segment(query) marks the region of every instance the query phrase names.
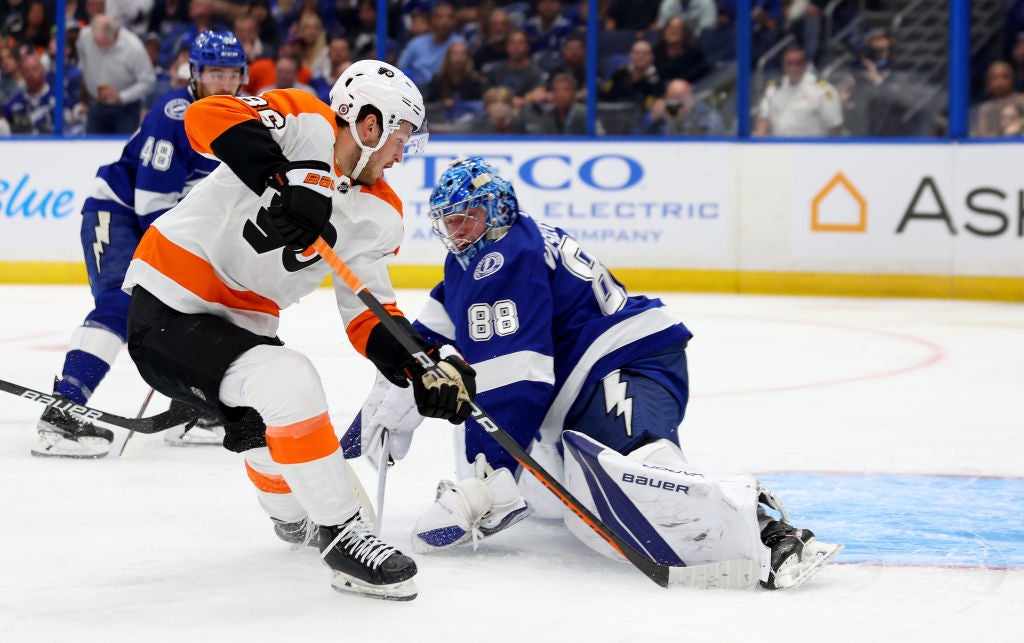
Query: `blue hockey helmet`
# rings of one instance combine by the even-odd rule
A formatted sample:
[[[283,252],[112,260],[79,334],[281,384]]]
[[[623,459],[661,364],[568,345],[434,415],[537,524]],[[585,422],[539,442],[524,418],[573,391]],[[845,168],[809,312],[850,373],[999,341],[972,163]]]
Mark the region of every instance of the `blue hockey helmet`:
[[[453,162],[439,179],[430,196],[430,210],[429,214],[434,232],[439,236],[446,247],[465,270],[469,263],[483,248],[504,236],[508,228],[515,223],[519,215],[519,205],[512,185],[498,174],[495,168],[479,156]]]
[[[199,77],[204,67],[242,68],[242,85],[247,81],[247,57],[244,49],[234,33],[227,31],[219,31],[206,30],[197,35],[190,49],[189,57],[191,81],[193,93],[197,93],[197,85],[199,81]]]

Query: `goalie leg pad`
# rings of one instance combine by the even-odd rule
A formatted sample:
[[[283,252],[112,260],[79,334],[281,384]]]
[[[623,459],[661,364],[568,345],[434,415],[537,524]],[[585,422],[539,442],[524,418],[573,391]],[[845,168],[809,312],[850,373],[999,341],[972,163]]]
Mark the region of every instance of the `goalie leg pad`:
[[[643,446],[635,455],[625,456],[578,432],[566,431],[563,435],[566,487],[610,528],[651,560],[670,566],[699,565],[732,560],[747,560],[766,566],[768,553],[760,540],[756,517],[757,483],[751,476],[740,476],[727,479],[702,472],[687,464],[673,443]],[[565,517],[566,526],[588,546],[605,555],[619,560],[619,555],[577,517],[567,510]]]

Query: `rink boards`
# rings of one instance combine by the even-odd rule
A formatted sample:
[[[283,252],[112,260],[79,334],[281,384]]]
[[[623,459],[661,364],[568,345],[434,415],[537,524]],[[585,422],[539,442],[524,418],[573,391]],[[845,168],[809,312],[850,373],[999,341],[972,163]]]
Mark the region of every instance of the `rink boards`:
[[[431,234],[427,212],[430,189],[450,160],[465,155],[483,155],[514,183],[523,209],[537,219],[572,232],[586,249],[600,257],[630,287],[657,290],[919,296],[1024,300],[1024,180],[1019,175],[1024,144],[928,144],[671,142],[616,139],[558,141],[533,139],[434,139],[425,156],[411,157],[386,175],[405,203],[406,237],[392,271],[399,287],[427,287],[439,277],[443,250]],[[90,191],[96,167],[117,158],[124,140],[47,140],[3,142],[5,163],[0,172],[0,282],[79,283],[86,281],[78,238],[80,206]]]

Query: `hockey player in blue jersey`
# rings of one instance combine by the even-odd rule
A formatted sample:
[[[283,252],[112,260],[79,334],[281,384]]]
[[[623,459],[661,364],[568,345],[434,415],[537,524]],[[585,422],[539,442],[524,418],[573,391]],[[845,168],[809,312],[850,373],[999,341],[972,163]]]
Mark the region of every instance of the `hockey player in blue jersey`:
[[[115,162],[98,169],[92,194],[84,201],[81,237],[95,307],[73,333],[55,392],[81,405],[86,403],[110,368],[125,341],[129,296],[121,290],[125,273],[141,237],[155,219],[179,202],[197,182],[214,170],[220,162],[193,151],[186,136],[183,118],[190,103],[208,95],[237,94],[247,78],[246,52],[233,33],[206,31],[197,36],[190,50],[190,84],[159,97]],[[33,455],[84,458],[103,457],[108,453],[113,436],[109,430],[70,417],[48,407],[38,422],[38,439],[31,451]],[[164,434],[170,444],[221,444],[223,430],[206,420],[190,430],[173,429]]]
[[[414,325],[427,341],[453,345],[477,371],[477,403],[612,529],[657,563],[678,566],[748,560],[766,589],[799,586],[837,553],[840,546],[817,542],[810,530],[793,528],[782,505],[750,475],[711,475],[686,462],[679,445],[678,428],[684,417],[689,394],[686,348],[692,333],[656,299],[630,295],[601,262],[564,231],[521,214],[513,186],[480,157],[456,162],[442,174],[429,199],[431,224],[449,252],[440,282]],[[546,517],[563,517],[563,508],[527,474],[517,482],[518,463],[471,418],[456,434],[457,483],[441,481],[435,503],[415,524],[412,544],[417,551],[439,550],[492,535],[518,523],[532,511]],[[401,458],[408,450],[413,430],[421,421],[407,392],[379,378],[353,427],[361,429],[361,449],[378,462],[382,431],[388,430],[391,457]],[[613,556],[611,548],[567,509],[563,518],[572,532],[594,549]]]

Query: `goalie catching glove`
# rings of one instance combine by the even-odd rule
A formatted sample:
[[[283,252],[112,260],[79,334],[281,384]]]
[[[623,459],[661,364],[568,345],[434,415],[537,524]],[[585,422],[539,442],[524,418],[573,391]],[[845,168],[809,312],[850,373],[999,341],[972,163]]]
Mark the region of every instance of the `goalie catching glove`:
[[[472,413],[471,403],[476,396],[475,370],[461,358],[455,349],[448,344],[440,347],[430,347],[423,349],[436,363],[438,368],[445,374],[444,378],[440,377],[432,370],[427,370],[414,359],[403,365],[402,370],[412,382],[414,397],[418,411],[423,417],[441,418],[446,419],[453,424],[459,424],[465,421]]]
[[[277,234],[290,250],[298,252],[306,250],[326,229],[331,215],[334,184],[329,164],[320,161],[298,161],[284,164],[273,173],[267,182],[269,188],[277,192],[267,210],[270,222]]]

